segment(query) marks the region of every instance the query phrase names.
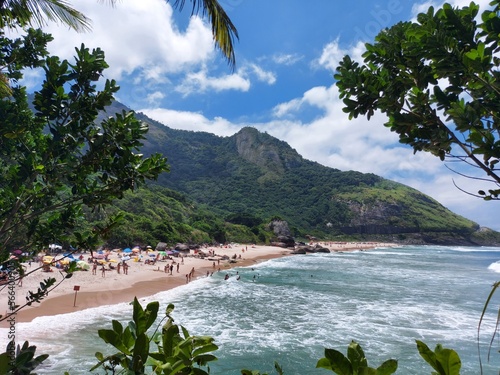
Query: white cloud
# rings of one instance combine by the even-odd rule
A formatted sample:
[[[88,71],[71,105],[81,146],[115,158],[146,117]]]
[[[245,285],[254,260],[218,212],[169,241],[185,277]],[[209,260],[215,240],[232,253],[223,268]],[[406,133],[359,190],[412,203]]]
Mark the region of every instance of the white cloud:
[[[245,92],[249,90],[251,85],[249,79],[245,78],[239,74],[224,75],[220,77],[208,77],[206,69],[195,73],[189,73],[180,85],[179,85],[174,89],[185,96],[187,96],[193,93],[197,93],[206,92],[211,90],[218,92],[228,90],[236,90]]]
[[[75,46],[79,47],[82,42],[89,48],[99,47],[105,51],[107,61],[110,66],[107,74],[116,79],[140,71],[144,78],[157,80],[163,75],[188,69],[206,62],[214,57],[214,47],[211,30],[200,18],[196,17],[191,18],[185,31],[177,29],[172,19],[173,11],[170,5],[162,0],[121,1],[114,7],[103,4],[98,5],[96,1],[76,0],[71,4],[77,9],[93,20],[92,32],[79,34],[75,32],[54,24],[49,25],[45,30],[53,35],[56,39],[48,46],[52,53],[64,58],[72,58]]]
[[[149,94],[146,99],[150,104],[154,105],[158,105],[161,100],[165,97],[165,95],[164,93],[160,91],[156,91],[156,92]]]
[[[348,49],[342,49],[339,45],[339,38],[334,41],[329,43],[325,46],[323,48],[321,55],[318,59],[313,61],[312,65],[318,68],[322,68],[327,69],[335,72],[339,64],[345,55],[349,55],[353,61],[363,62],[362,54],[365,52],[364,41],[358,41],[355,45]]]
[[[250,90],[252,84],[251,81],[254,76],[258,81],[263,82],[269,85],[273,85],[276,81],[276,74],[265,70],[261,67],[254,63],[249,63],[242,66],[236,73],[230,74],[226,74],[216,77],[210,76],[207,68],[205,67],[198,72],[188,73],[181,83],[174,89],[186,97],[194,93],[197,94],[212,91],[218,92],[232,90],[246,92]]]
[[[137,111],[143,113],[149,117],[162,123],[169,127],[176,129],[208,132],[222,136],[230,136],[237,132],[242,127],[231,123],[223,118],[217,117],[211,120],[201,114],[192,112],[170,110],[161,108],[151,109],[146,108]]]
[[[256,76],[258,80],[266,83],[270,85],[273,85],[276,81],[276,76],[274,73],[267,71],[255,64],[250,64],[250,68],[252,71]]]
[[[299,61],[303,59],[303,56],[296,54],[278,54],[273,56],[272,57],[272,61],[276,63],[276,64],[289,66],[293,65]]]

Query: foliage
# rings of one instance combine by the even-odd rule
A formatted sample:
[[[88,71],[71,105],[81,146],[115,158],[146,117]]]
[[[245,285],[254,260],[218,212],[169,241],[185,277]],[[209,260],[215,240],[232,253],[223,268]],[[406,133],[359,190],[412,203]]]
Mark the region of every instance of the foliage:
[[[496,55],[499,49],[500,1],[491,1],[493,9],[484,11],[481,15],[481,23],[475,22],[480,8],[474,3],[462,8],[453,8],[448,4],[437,10],[432,7],[426,12],[418,15],[415,22],[401,22],[377,34],[374,44],[365,44],[364,64],[360,64],[346,55],[340,63],[335,76],[340,93],[345,105],[344,110],[352,119],[362,115],[370,119],[377,110],[389,117],[385,125],[398,134],[400,142],[411,146],[415,151],[427,151],[441,159],[454,158],[476,166],[482,170],[490,182],[500,184],[500,178],[496,166],[500,159],[500,140],[498,135],[500,109],[499,70],[500,60]],[[498,198],[500,188],[480,190],[477,195],[489,200]]]
[[[27,375],[33,374],[32,371],[41,364],[44,360],[48,358],[47,354],[40,355],[35,357],[36,346],[30,346],[28,341],[24,342],[22,347],[18,345],[16,349],[13,346],[15,341],[10,341],[5,352],[0,354],[0,374]]]
[[[61,61],[54,56],[41,59],[47,55],[45,47],[49,37],[39,31],[30,31],[23,41],[1,37],[0,42],[7,52],[0,56],[2,64],[8,67],[7,75],[15,81],[22,77],[21,69],[38,65],[44,68],[46,77],[41,89],[34,96],[34,113],[29,109],[25,89],[20,86],[13,87],[13,96],[0,101],[0,117],[4,119],[0,133],[1,152],[0,165],[1,186],[0,193],[0,255],[4,260],[8,254],[7,250],[19,245],[22,237],[22,249],[42,248],[50,243],[65,241],[70,233],[75,231],[84,206],[92,210],[101,208],[122,197],[125,191],[135,189],[149,179],[156,179],[158,175],[167,170],[166,159],[157,153],[145,159],[138,151],[148,130],[147,126],[136,119],[132,112],[117,114],[98,124],[94,122],[99,112],[104,110],[113,100],[113,95],[119,90],[115,81],[106,80],[103,90],[97,91],[96,84],[107,66],[101,49],[90,50],[82,46],[76,50],[75,62]],[[84,248],[94,246],[99,236],[106,232],[108,225],[73,235],[75,248],[78,244]]]
[[[442,345],[438,344],[433,352],[426,344],[418,340],[416,340],[418,350],[420,355],[426,362],[430,364],[432,368],[436,371],[432,374],[441,375],[460,375],[461,362],[458,354],[454,350],[450,349],[443,348]]]
[[[209,374],[197,366],[206,366],[208,362],[218,359],[209,352],[217,350],[217,346],[213,343],[213,338],[204,336],[190,336],[188,332],[184,327],[173,324],[172,314],[175,305],[169,304],[165,313],[167,321],[162,327],[161,331],[149,336],[147,331],[156,320],[160,304],[156,301],[149,303],[144,310],[135,297],[133,303],[133,319],[124,329],[121,323],[115,320],[112,321],[112,329],[102,329],[98,331],[99,336],[107,343],[116,348],[119,352],[105,357],[102,353],[97,352],[96,357],[99,361],[90,371],[101,368],[114,374],[118,371],[127,374],[144,374],[146,368],[150,367],[154,374],[172,375]],[[156,346],[158,351],[152,351],[151,340]]]
[[[25,27],[30,25],[35,26],[44,26],[47,20],[59,22],[63,23],[67,26],[79,31],[85,31],[90,29],[90,20],[81,13],[67,4],[67,1],[47,0],[39,0],[35,1],[31,0],[26,1],[14,0],[4,1],[0,1],[0,29],[18,26]]]
[[[262,373],[262,374],[257,370],[252,370],[254,371],[244,369],[240,371],[242,375],[270,375],[267,373]],[[274,366],[275,370],[278,375],[284,375],[284,372],[280,365],[276,362],[275,361]]]
[[[347,357],[340,352],[334,349],[325,349],[325,357],[319,360],[316,367],[330,370],[339,375],[386,375],[393,374],[397,369],[397,361],[392,359],[386,361],[377,368],[369,367],[364,352],[359,344],[353,341],[349,345],[347,351]]]

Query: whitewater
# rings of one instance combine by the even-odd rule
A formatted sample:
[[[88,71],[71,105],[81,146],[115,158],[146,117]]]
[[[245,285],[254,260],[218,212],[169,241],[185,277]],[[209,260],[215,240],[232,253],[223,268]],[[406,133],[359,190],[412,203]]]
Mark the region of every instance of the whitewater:
[[[398,360],[398,374],[415,374],[430,373],[431,369],[418,354],[415,340],[423,340],[432,350],[439,343],[458,352],[462,361],[462,374],[480,374],[480,360],[484,374],[498,374],[500,367],[499,341],[494,338],[489,359],[490,342],[494,334],[500,291],[494,295],[479,332],[478,325],[485,302],[494,284],[500,278],[500,247],[401,246],[400,247],[338,253],[299,255],[270,260],[252,267],[232,269],[230,279],[225,281],[223,272],[141,300],[143,305],[152,300],[161,301],[160,313],[170,303],[175,304],[174,321],[187,328],[191,334],[213,336],[220,349],[214,353],[219,359],[210,366],[212,374],[240,374],[243,368],[273,373],[274,361],[279,363],[286,374],[326,374],[331,372],[315,368],[317,361],[324,356],[324,348],[333,348],[345,353],[350,340],[358,342],[364,350],[370,365],[376,367],[389,358]],[[18,323],[16,327],[18,343],[26,339],[36,345],[38,354],[47,353],[51,356],[36,372],[40,374],[62,374],[67,370],[71,375],[86,374],[97,361],[94,356],[97,350],[109,355],[115,351],[98,337],[97,329],[111,327],[111,318],[126,324],[131,318],[131,307],[126,303],[49,317],[40,317],[29,323]],[[0,329],[1,342],[6,343],[6,329]]]

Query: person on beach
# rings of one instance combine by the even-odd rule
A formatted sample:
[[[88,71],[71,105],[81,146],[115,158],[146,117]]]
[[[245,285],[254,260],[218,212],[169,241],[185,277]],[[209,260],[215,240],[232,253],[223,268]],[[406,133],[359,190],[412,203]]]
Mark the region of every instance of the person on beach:
[[[97,271],[97,264],[98,263],[94,262],[92,268],[92,275],[96,275]]]
[[[128,264],[124,262],[123,265],[123,270],[125,275],[128,275],[128,268],[129,268]]]
[[[117,266],[117,273],[120,274],[121,267],[121,263],[118,263]]]
[[[165,265],[164,268],[164,273],[168,273],[168,265]]]
[[[177,273],[179,273],[179,269],[180,265],[178,262],[176,266]]]
[[[105,269],[104,263],[101,268],[102,276],[103,277],[105,277],[106,267]]]
[[[170,266],[170,275],[173,275],[173,269],[174,267],[172,263]]]

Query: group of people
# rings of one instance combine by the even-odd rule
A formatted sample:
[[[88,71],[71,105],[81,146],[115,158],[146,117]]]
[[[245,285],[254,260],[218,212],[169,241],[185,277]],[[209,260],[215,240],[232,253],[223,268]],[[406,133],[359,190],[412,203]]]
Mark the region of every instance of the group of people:
[[[128,275],[128,272],[129,266],[124,260],[123,262],[119,262],[116,267],[117,273],[120,274],[121,272],[122,267],[123,269],[123,274]],[[111,271],[115,270],[115,266],[114,268],[110,262],[108,267],[107,269],[104,263],[102,263],[100,269],[102,278],[103,277],[105,277],[107,271]],[[95,259],[92,264],[92,274],[96,276],[99,263]]]

